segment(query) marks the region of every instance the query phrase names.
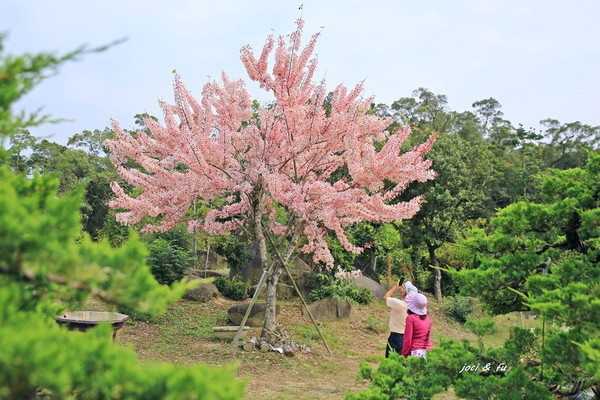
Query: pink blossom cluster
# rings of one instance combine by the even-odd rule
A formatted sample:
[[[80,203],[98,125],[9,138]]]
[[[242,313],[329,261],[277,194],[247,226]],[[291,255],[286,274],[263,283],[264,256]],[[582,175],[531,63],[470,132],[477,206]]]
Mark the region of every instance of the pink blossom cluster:
[[[145,231],[164,231],[185,220],[190,230],[202,229],[211,234],[244,229],[251,225],[256,212],[269,216],[272,233],[283,235],[287,229],[276,221],[273,204],[279,204],[302,225],[307,241],[301,251],[313,254],[314,259],[333,267],[333,258],[324,239],[332,230],[348,251],[361,252],[362,248],[351,245],[343,229],[360,221],[389,222],[410,218],[420,209],[421,197],[391,204],[412,182],[433,179],[432,161],[424,158],[436,140],[434,136],[410,151],[400,154],[401,147],[410,132],[409,128],[389,133],[386,129],[392,121],[375,115],[370,109],[373,98],[362,98],[363,86],[358,84],[351,90],[340,84],[328,96],[325,81],[313,82],[317,59],[311,57],[319,34],[313,35],[305,47],[300,48],[303,20],[298,20],[296,30],[289,38],[289,44],[282,38],[269,37],[257,60],[248,45],[241,49],[241,58],[251,79],[273,95],[274,102],[254,107],[242,80],[232,80],[223,72],[221,84],[211,80],[204,87],[199,101],[194,98],[176,75],[174,104],[161,103],[164,116],[164,125],[148,117],[145,122],[147,130],[131,134],[114,121],[115,139],[104,142],[121,178],[137,191],[129,193],[114,181],[111,186],[117,197],[108,205],[122,211],[117,214],[118,221],[128,225],[140,222],[146,216],[154,217],[155,222],[144,226]],[[213,208],[200,221],[188,213],[193,200],[201,200]],[[269,57],[275,47],[274,65],[269,73]],[[385,142],[380,150],[375,149],[375,142]]]
[[[337,271],[334,275],[335,278],[340,279],[349,279],[356,278],[360,276],[362,276],[362,271],[357,269],[357,270],[348,271],[344,270],[339,266],[337,266]]]

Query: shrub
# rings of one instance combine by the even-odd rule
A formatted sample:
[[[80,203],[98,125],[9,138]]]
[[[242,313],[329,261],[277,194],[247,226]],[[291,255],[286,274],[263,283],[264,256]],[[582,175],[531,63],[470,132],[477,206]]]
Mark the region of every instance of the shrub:
[[[189,256],[186,252],[176,245],[168,241],[158,238],[148,245],[149,254],[147,259],[148,265],[150,265],[152,273],[158,282],[162,284],[169,284],[182,278],[184,269],[187,268],[189,261]]]
[[[449,316],[453,318],[457,321],[461,323],[465,323],[468,317],[474,310],[474,306],[470,302],[468,298],[461,296],[447,296],[443,301],[441,305],[444,312]]]
[[[493,320],[488,316],[483,318],[475,319],[469,317],[465,323],[465,327],[475,334],[478,338],[479,350],[482,354],[484,352],[484,348],[483,337],[487,335],[492,335],[497,333],[497,329]]]
[[[254,255],[253,252],[248,250],[246,242],[239,236],[228,232],[226,235],[216,236],[215,241],[210,250],[214,250],[218,254],[226,258],[229,269],[234,274],[238,274],[252,259]]]
[[[365,287],[358,288],[354,281],[347,279],[340,279],[324,274],[318,274],[317,276],[321,286],[311,291],[311,296],[314,301],[328,297],[332,297],[337,299],[346,300],[352,304],[370,304],[375,297],[369,289]]]
[[[239,301],[244,300],[250,296],[250,288],[248,282],[242,281],[237,279],[231,280],[225,277],[219,277],[215,278],[214,283],[218,290],[225,296],[233,300],[237,300]]]

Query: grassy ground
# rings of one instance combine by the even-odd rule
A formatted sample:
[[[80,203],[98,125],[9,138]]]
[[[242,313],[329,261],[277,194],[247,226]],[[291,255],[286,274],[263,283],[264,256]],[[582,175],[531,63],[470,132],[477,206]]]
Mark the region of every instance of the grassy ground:
[[[150,323],[138,321],[130,322],[123,328],[120,345],[133,347],[142,361],[174,362],[188,365],[198,363],[220,366],[232,363],[238,363],[238,378],[247,382],[246,391],[248,399],[342,399],[347,391],[355,392],[367,387],[368,383],[357,378],[360,362],[372,363],[374,370],[383,357],[388,333],[387,326],[389,311],[381,300],[368,306],[353,306],[350,319],[320,323],[320,327],[334,355],[329,355],[312,323],[301,316],[301,304],[299,300],[279,302],[281,310],[277,321],[283,323],[296,342],[309,348],[309,353],[296,352],[293,356],[285,356],[275,352],[246,352],[233,348],[230,341],[213,338],[212,326],[227,325],[227,309],[238,303],[221,296],[206,304],[183,300],[170,306],[167,314]],[[476,344],[476,338],[472,333],[465,331],[462,325],[446,317],[430,296],[429,312],[434,322],[432,336],[434,346],[442,340],[466,338]],[[522,326],[519,313],[496,318],[499,330],[496,335],[485,340],[486,345],[500,346],[508,337],[511,326]],[[449,392],[435,397],[439,400],[454,399],[453,393]],[[524,326],[537,326],[538,321],[523,318]],[[251,328],[249,336],[260,336],[260,328]]]

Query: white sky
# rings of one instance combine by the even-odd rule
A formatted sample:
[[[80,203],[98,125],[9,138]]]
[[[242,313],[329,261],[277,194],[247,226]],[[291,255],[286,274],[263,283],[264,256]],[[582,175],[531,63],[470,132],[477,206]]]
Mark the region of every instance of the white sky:
[[[209,78],[220,79],[221,70],[234,79],[244,78],[253,99],[268,100],[267,96],[250,82],[239,58],[239,49],[248,43],[259,54],[268,34],[286,35],[295,30],[295,21],[300,15],[299,5],[303,4],[304,42],[323,27],[316,49],[319,61],[316,80],[326,79],[331,91],[339,82],[351,87],[365,79],[365,96],[375,95],[375,102],[389,104],[402,97],[409,97],[419,86],[447,96],[450,109],[460,112],[470,110],[473,102],[492,97],[500,102],[505,119],[535,127],[541,119],[554,118],[563,123],[576,121],[600,126],[598,95],[600,91],[600,2],[596,0],[503,0],[431,0],[427,1],[379,0],[300,0],[210,0],[103,0],[99,1],[71,0],[2,0],[0,8],[0,30],[10,34],[4,43],[6,53],[17,55],[26,52],[55,51],[62,54],[83,44],[98,46],[127,36],[127,41],[102,53],[87,55],[80,61],[66,64],[57,75],[45,81],[18,104],[16,110],[44,108],[44,112],[74,121],[30,129],[35,136],[51,136],[50,140],[65,144],[69,137],[84,130],[104,129],[115,118],[126,128],[133,127],[134,114],[145,112],[162,117],[157,100],[172,102],[173,69],[177,70],[186,86],[197,96]]]

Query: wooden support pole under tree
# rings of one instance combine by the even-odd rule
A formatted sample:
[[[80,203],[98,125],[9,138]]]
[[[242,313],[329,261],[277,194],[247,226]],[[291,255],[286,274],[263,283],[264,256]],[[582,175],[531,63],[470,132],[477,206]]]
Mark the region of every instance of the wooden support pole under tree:
[[[206,255],[205,266],[204,278],[208,277],[207,276],[207,271],[209,258],[210,250],[210,244],[209,242],[207,249]]]
[[[282,264],[285,270],[293,284],[296,291],[307,311],[310,318],[325,346],[330,355],[333,356],[332,352],[327,343],[318,325],[313,317],[311,312],[306,303],[304,298],[296,284],[294,279],[286,263],[283,259],[270,235],[266,231],[265,233],[274,249],[278,258]]]
[[[238,343],[245,324],[248,318],[254,304],[257,298],[259,292],[266,277],[272,270],[274,267],[275,263],[274,261],[267,270],[263,270],[263,273],[256,288],[253,296],[248,306],[245,314],[241,322],[238,330],[236,334],[232,343],[232,347],[236,347]],[[291,226],[289,224],[286,234]]]
[[[268,272],[272,269],[273,265],[267,270],[263,270],[263,273],[260,279],[251,301],[248,306],[245,314],[241,322],[238,330],[233,340],[232,345],[233,347],[237,347],[239,340],[245,324],[248,318],[263,283]]]

